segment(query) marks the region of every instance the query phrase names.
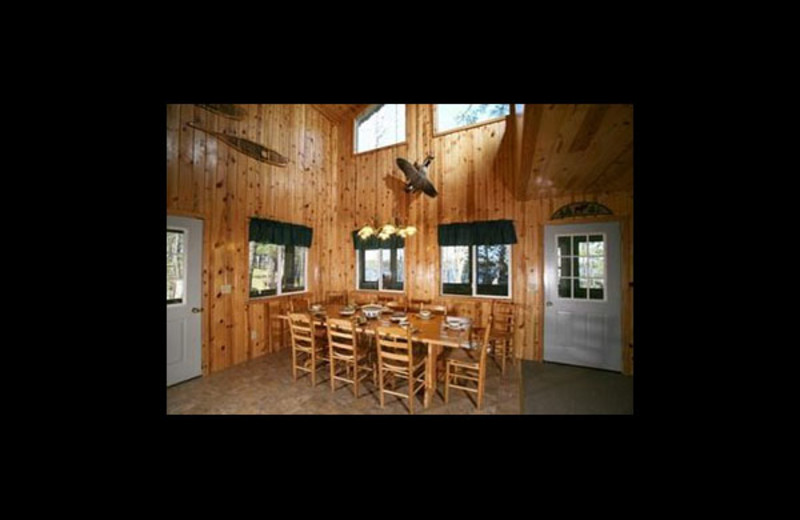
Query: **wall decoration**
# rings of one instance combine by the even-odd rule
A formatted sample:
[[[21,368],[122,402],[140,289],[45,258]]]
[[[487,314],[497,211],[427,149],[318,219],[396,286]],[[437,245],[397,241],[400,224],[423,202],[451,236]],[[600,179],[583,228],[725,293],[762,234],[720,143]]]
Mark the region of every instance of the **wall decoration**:
[[[582,202],[576,202],[565,205],[558,209],[550,218],[552,220],[574,217],[579,217],[605,215],[611,215],[613,214],[609,208],[597,202],[584,201]]]
[[[396,162],[405,175],[407,180],[406,187],[406,191],[412,193],[420,190],[431,197],[435,197],[439,195],[427,176],[427,168],[435,157],[432,155],[428,155],[420,167],[415,161],[413,165],[403,158],[397,158]]]
[[[197,104],[195,105],[213,113],[227,118],[239,121],[243,120],[247,115],[247,111],[244,109],[233,104]]]
[[[238,151],[258,161],[281,167],[285,167],[289,161],[286,157],[275,151],[265,147],[259,144],[246,139],[232,136],[222,133],[209,130],[187,122],[186,124],[191,127],[209,134],[216,137]]]

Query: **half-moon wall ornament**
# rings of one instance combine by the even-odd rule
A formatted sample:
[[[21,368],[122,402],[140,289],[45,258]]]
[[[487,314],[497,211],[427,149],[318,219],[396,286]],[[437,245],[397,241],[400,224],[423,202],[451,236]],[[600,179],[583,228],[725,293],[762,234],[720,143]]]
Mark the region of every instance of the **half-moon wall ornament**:
[[[204,132],[216,137],[241,153],[261,162],[281,167],[285,167],[289,161],[286,157],[277,152],[252,141],[242,138],[232,136],[222,133],[209,130],[187,122],[188,126]]]
[[[584,201],[585,202],[574,202],[561,207],[551,216],[551,220],[564,219],[564,218],[606,215],[613,215],[612,211],[601,203]]]
[[[197,104],[195,105],[213,113],[227,118],[239,121],[243,120],[247,115],[247,111],[233,104]]]

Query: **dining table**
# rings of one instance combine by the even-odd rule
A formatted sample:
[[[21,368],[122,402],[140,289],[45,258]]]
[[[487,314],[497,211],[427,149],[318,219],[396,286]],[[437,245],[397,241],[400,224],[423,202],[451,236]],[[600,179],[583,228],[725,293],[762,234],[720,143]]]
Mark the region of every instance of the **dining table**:
[[[437,385],[436,360],[444,348],[471,348],[470,335],[470,327],[458,329],[447,325],[444,316],[434,314],[427,318],[423,318],[416,312],[399,313],[394,309],[384,307],[379,317],[362,319],[357,323],[356,332],[374,337],[378,326],[385,327],[399,324],[391,318],[398,319],[401,314],[406,316],[412,331],[411,337],[412,341],[424,344],[427,348],[425,379],[424,408],[428,408],[436,391]],[[325,326],[327,318],[365,318],[360,306],[355,306],[354,312],[350,313],[344,304],[328,304],[309,311],[314,321],[321,326]],[[288,316],[280,317],[288,320]]]

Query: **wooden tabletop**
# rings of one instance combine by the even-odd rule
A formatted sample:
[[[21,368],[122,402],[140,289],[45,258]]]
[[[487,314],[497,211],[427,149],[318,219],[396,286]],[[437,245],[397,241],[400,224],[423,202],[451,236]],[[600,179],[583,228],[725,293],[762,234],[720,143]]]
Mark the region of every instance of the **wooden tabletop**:
[[[469,330],[453,330],[445,325],[445,317],[438,315],[433,315],[428,319],[424,319],[414,312],[406,313],[412,328],[412,339],[423,343],[453,347],[464,347],[469,348]],[[378,326],[384,326],[397,325],[389,319],[397,311],[386,308],[386,312],[382,313],[378,319],[369,319],[355,330],[361,333],[374,334]],[[323,324],[326,317],[339,318],[349,318],[363,315],[359,309],[352,315],[343,315],[339,312],[346,306],[340,304],[329,304],[323,306],[321,313],[311,314]]]

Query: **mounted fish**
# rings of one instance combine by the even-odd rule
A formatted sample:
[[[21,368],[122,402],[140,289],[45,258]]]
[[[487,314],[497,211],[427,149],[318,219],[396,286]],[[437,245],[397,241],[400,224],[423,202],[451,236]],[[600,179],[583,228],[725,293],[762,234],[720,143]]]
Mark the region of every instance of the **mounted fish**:
[[[398,166],[404,173],[407,179],[405,191],[412,193],[420,190],[431,197],[435,197],[439,195],[427,176],[427,170],[434,157],[433,155],[428,155],[421,166],[415,162],[413,165],[403,158],[397,158],[396,161]]]
[[[197,104],[195,105],[213,113],[227,118],[239,121],[243,120],[247,115],[247,111],[244,109],[233,104]]]
[[[281,167],[285,167],[289,161],[286,157],[275,151],[256,143],[243,138],[236,137],[202,128],[187,121],[188,126],[204,132],[216,137],[238,151],[258,161]]]

